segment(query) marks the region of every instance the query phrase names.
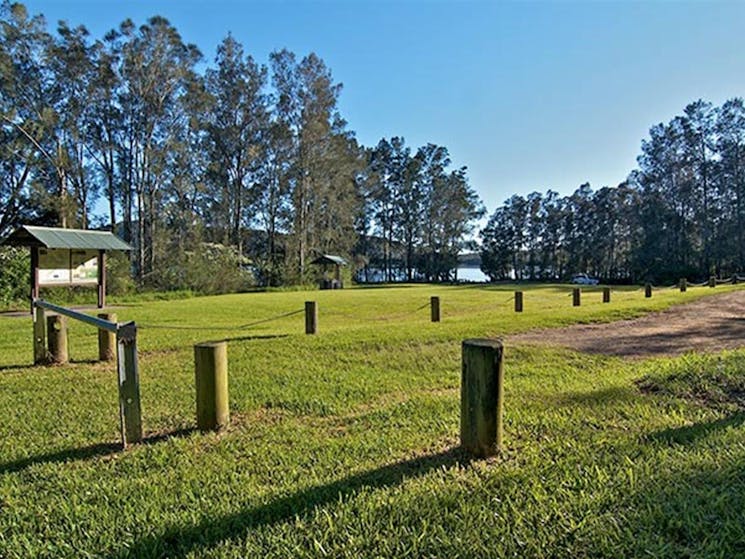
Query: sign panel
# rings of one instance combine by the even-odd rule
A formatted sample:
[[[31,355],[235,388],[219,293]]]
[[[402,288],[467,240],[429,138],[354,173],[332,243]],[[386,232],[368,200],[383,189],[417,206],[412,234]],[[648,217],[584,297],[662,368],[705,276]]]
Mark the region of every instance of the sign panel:
[[[40,248],[39,253],[39,268],[38,273],[40,286],[79,285],[95,285],[98,281],[98,251],[92,250],[48,249]]]

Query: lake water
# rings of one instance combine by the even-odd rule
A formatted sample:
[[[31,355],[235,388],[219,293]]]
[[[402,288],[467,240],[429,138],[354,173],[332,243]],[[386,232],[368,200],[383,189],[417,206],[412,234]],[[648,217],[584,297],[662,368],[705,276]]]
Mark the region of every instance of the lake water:
[[[467,267],[459,267],[457,272],[458,282],[487,282],[488,278],[479,268]],[[368,277],[371,283],[381,282],[385,280],[382,271],[372,269],[368,271]],[[405,276],[403,274],[397,281],[405,281]]]
[[[467,282],[488,282],[488,277],[482,272],[480,268],[464,267],[458,267],[457,273],[458,281]]]

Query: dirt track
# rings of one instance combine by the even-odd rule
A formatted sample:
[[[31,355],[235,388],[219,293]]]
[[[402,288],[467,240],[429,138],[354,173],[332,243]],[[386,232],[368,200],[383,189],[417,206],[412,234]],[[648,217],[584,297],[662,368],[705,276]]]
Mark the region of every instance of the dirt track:
[[[630,358],[641,358],[657,356],[674,355],[692,351],[703,352],[714,352],[741,347],[745,347],[745,290],[704,298],[691,303],[672,307],[664,311],[651,313],[637,319],[600,324],[576,325],[562,328],[535,330],[508,337],[509,343],[563,346],[586,352],[612,355]]]

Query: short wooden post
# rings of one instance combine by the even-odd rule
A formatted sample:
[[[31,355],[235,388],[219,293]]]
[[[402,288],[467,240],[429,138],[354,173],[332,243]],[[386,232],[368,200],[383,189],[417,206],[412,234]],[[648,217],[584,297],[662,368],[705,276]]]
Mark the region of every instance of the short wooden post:
[[[603,303],[610,303],[611,299],[611,291],[610,287],[605,287],[603,288],[603,292],[602,299]]]
[[[305,301],[305,334],[317,334],[318,316],[318,309],[315,301]]]
[[[738,278],[737,274],[733,274],[732,279],[732,284],[738,284]]]
[[[681,278],[679,281],[679,288],[680,292],[686,292],[687,290],[687,279],[685,278]]]
[[[49,359],[52,363],[56,363],[60,364],[68,362],[67,318],[60,315],[52,315],[46,317],[47,323],[47,341],[48,345]]]
[[[652,296],[652,285],[648,283],[645,286],[645,298],[651,298]]]
[[[710,288],[715,288],[716,286],[716,276],[711,275],[709,279],[709,283],[708,284]]]
[[[503,429],[503,401],[504,397],[503,346],[501,340],[485,339],[467,339],[462,342],[461,412],[460,429],[461,446],[468,452],[478,457],[493,456],[502,449]]]
[[[523,312],[523,292],[521,291],[515,291],[514,296],[514,308],[515,312]]]
[[[37,365],[48,363],[48,359],[46,345],[46,322],[45,311],[42,307],[34,306],[33,313],[34,356],[34,364]]]
[[[116,358],[116,336],[115,332],[111,332],[103,329],[98,329],[98,347],[99,361],[110,361]],[[99,313],[97,317],[115,323],[117,322],[117,315],[114,313]]]
[[[440,322],[440,298],[437,296],[432,296],[430,300],[431,312],[431,322]]]
[[[229,421],[228,371],[227,342],[216,342],[214,343],[202,343],[194,346],[195,366],[196,396],[197,427],[202,431],[218,430],[227,426]]]
[[[573,306],[576,307],[580,306],[581,302],[581,289],[579,288],[573,288]]]
[[[120,325],[117,331],[117,349],[120,414],[120,422],[122,441],[124,448],[130,443],[142,442],[143,436],[140,396],[138,361],[137,355],[136,326],[134,322]]]

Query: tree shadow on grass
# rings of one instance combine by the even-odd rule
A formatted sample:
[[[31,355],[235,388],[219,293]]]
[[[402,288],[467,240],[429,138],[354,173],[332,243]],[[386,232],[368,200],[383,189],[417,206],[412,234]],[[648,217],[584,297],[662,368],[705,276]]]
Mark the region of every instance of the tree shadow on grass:
[[[631,401],[640,397],[639,391],[631,387],[617,386],[592,391],[567,393],[558,395],[557,400],[560,405],[579,405],[591,407],[600,406],[606,406],[612,403],[626,402]]]
[[[635,557],[745,557],[745,509],[742,505],[745,500],[745,456],[732,446],[727,445],[728,452],[718,459],[711,453],[705,462],[669,471],[661,468],[624,499],[621,509],[629,512],[629,516],[622,522],[626,533],[634,537],[625,539],[627,549],[619,550],[618,556]],[[679,434],[696,437],[727,426],[727,419],[691,427],[687,434],[683,429]]]
[[[78,448],[69,448],[50,453],[23,458],[15,461],[0,463],[0,475],[19,472],[35,465],[61,463],[83,460],[115,454],[122,451],[121,443],[110,443],[99,443]],[[172,431],[153,434],[144,438],[142,444],[147,445],[156,444],[169,439],[187,436],[194,432],[195,428],[185,428]]]
[[[650,441],[656,441],[679,444],[689,444],[694,442],[698,439],[703,438],[716,431],[733,427],[737,427],[745,423],[745,413],[738,412],[728,416],[714,420],[673,428],[669,428],[649,434],[646,438]]]
[[[353,475],[334,482],[309,488],[256,507],[218,518],[211,518],[190,526],[176,526],[137,541],[113,557],[122,558],[158,557],[183,558],[193,552],[210,548],[222,542],[243,537],[251,530],[288,521],[298,516],[310,514],[314,509],[336,502],[365,488],[380,488],[397,486],[409,478],[420,477],[433,470],[457,465],[466,466],[472,461],[461,448],[452,448],[443,452],[388,465],[369,471]]]

